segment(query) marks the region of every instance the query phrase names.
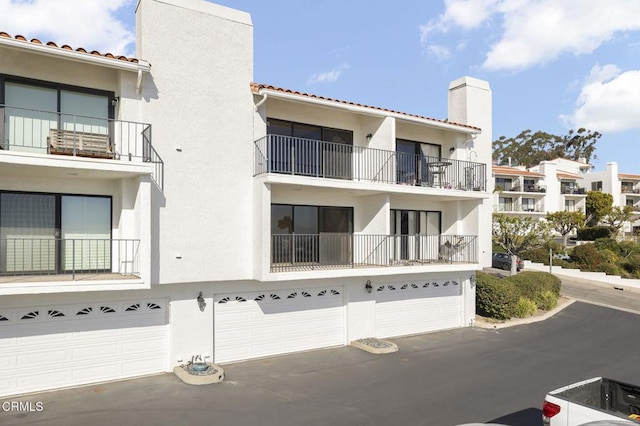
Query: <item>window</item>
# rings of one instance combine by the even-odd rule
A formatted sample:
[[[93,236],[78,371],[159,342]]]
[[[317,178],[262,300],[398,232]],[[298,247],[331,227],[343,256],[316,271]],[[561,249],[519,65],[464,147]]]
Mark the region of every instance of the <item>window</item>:
[[[297,123],[271,118],[267,119],[267,131],[269,135],[269,145],[270,171],[277,173],[283,173],[341,179],[352,179],[353,132],[346,130],[336,129],[301,123]]]
[[[112,92],[94,90],[4,76],[0,76],[0,84],[4,90],[0,90],[3,95],[0,104],[4,104],[4,126],[0,128],[1,149],[41,153],[47,153],[47,141],[53,131],[59,130],[106,135],[109,133],[109,118],[113,118],[113,108],[109,102],[114,96]]]
[[[428,253],[437,253],[439,245],[438,237],[441,233],[441,211],[391,210],[391,218],[390,231],[395,237],[393,242],[394,260],[402,260],[423,259],[428,258]]]
[[[353,207],[313,206],[278,204],[271,204],[272,263],[308,263],[331,264],[349,264],[352,260]]]
[[[512,204],[512,198],[506,197],[501,197],[500,196],[499,201],[498,211],[502,212],[507,211],[513,211]]]
[[[495,178],[495,187],[498,188],[502,188],[502,190],[507,191],[511,190],[512,186],[512,182],[513,182],[511,178]]]
[[[7,192],[0,192],[0,273],[64,273],[68,271],[109,271],[111,267],[111,197]]]
[[[531,212],[535,211],[535,199],[531,198],[523,198],[522,201],[522,205],[523,211],[527,212]]]
[[[597,182],[592,182],[591,187],[592,191],[602,191],[603,187],[603,185],[602,181],[595,181]]]
[[[576,211],[575,204],[575,200],[565,200],[565,211],[569,212],[573,212]]]
[[[416,185],[429,183],[430,174],[428,168],[428,163],[441,160],[441,145],[406,140],[402,139],[396,139],[396,153],[397,183]]]

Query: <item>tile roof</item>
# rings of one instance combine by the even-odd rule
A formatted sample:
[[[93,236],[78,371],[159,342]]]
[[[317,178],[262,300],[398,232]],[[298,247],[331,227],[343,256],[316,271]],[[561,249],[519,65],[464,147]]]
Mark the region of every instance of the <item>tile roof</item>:
[[[640,174],[633,174],[619,173],[618,176],[619,179],[625,179],[636,180],[640,180]]]
[[[583,179],[583,177],[579,175],[571,173],[565,172],[557,172],[557,178],[562,179]]]
[[[477,127],[465,124],[453,122],[417,115],[393,110],[389,109],[351,102],[317,95],[274,86],[253,82],[250,83],[251,89],[254,94],[259,94],[262,89],[274,91],[311,98],[333,102],[348,105],[366,108],[384,112],[387,112],[440,123],[444,124],[448,124],[474,130],[480,131],[481,129]]]
[[[531,172],[526,170],[522,170],[517,168],[505,166],[497,166],[493,165],[492,168],[492,173],[495,175],[512,175],[525,176],[540,177],[544,177],[544,175],[537,173]]]
[[[111,59],[133,63],[138,63],[139,59],[118,55],[114,55],[110,53],[102,53],[96,50],[88,51],[82,47],[74,48],[66,44],[59,46],[55,43],[51,41],[44,43],[36,38],[30,40],[21,35],[12,36],[5,32],[0,32],[0,37],[2,37],[10,39],[44,46],[48,46],[54,49],[62,49],[86,54],[99,56]]]

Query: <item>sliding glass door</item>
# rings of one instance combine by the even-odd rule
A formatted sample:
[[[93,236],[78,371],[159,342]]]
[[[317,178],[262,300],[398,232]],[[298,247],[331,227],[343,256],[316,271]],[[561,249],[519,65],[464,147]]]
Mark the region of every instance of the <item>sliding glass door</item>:
[[[112,267],[111,260],[111,197],[71,195],[0,192],[0,274],[49,274],[88,271],[110,271]]]
[[[401,260],[424,260],[437,255],[438,242],[437,237],[441,232],[441,213],[437,211],[391,210],[391,234],[395,236],[395,242],[394,247],[396,259]]]
[[[50,135],[50,129],[57,129],[57,90],[50,88],[12,83],[5,83],[5,120],[3,148],[9,150],[40,153],[47,153],[47,139]]]

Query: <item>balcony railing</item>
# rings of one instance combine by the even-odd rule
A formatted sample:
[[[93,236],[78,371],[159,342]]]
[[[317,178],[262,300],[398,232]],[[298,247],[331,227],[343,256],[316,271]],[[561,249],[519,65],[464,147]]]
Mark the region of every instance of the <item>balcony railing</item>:
[[[546,192],[546,188],[538,185],[526,185],[522,186],[518,185],[517,185],[510,187],[505,191],[516,192],[538,193],[544,193]]]
[[[361,235],[334,233],[324,233],[322,234],[297,234],[271,235],[271,272],[297,271],[302,270],[400,266],[451,263],[477,263],[477,236],[441,235]]]
[[[637,189],[631,186],[623,186],[621,187],[621,191],[622,193],[631,194],[640,194],[640,189]]]
[[[472,191],[486,191],[486,164],[480,163],[418,155],[293,137],[274,135],[268,135],[255,142],[254,157],[254,176],[273,173],[357,181],[410,185]]]
[[[0,276],[47,275],[70,275],[72,280],[76,280],[76,274],[106,274],[115,273],[125,276],[132,276],[139,275],[138,253],[140,241],[129,239],[103,239],[8,238],[0,240]]]
[[[529,204],[522,205],[518,203],[512,203],[514,204],[496,205],[494,207],[494,212],[504,212],[527,213],[543,213],[545,212],[543,204],[537,204],[533,205]]]
[[[586,192],[585,193],[585,188],[567,187],[562,187],[561,189],[561,193],[564,194],[584,195]]]
[[[85,116],[22,108],[0,104],[0,110],[4,117],[4,125],[0,127],[0,150],[19,151],[24,152],[110,159],[123,161],[152,163],[155,167],[152,177],[158,186],[162,189],[164,165],[163,161],[152,146],[151,125],[142,123]]]

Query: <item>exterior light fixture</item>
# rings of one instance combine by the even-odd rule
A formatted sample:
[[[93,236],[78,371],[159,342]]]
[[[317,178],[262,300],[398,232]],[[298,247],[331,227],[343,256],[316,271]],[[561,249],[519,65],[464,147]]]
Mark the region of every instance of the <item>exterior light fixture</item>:
[[[111,106],[116,106],[119,100],[119,97],[115,96],[117,97],[112,98],[111,101]]]
[[[202,292],[199,292],[199,294],[197,298],[197,302],[200,310],[202,311],[200,312],[204,312],[206,305],[206,303],[203,297]]]
[[[373,288],[370,280],[367,280],[366,285],[365,283],[365,288],[368,293],[372,293]]]
[[[451,153],[452,155],[455,151],[455,147],[453,147],[449,148],[450,155]]]
[[[477,282],[476,275],[474,274],[470,276],[470,283],[472,288],[475,287],[475,286]]]
[[[368,133],[366,136],[367,141],[370,141],[372,137],[372,133]]]

